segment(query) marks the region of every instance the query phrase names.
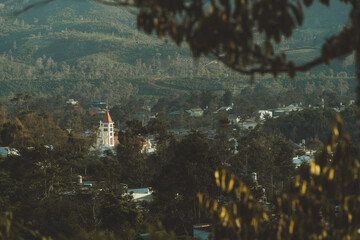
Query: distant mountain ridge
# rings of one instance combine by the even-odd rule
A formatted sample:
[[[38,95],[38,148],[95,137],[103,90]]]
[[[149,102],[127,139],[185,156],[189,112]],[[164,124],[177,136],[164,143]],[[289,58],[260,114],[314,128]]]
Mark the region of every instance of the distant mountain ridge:
[[[136,29],[136,15],[133,9],[106,6],[93,1],[73,0],[56,0],[44,6],[32,9],[22,14],[18,18],[9,20],[9,14],[33,2],[9,0],[0,6],[0,54],[2,54],[0,70],[0,81],[6,90],[0,90],[0,97],[9,96],[17,92],[26,90],[35,95],[42,94],[66,94],[73,89],[79,88],[79,82],[86,85],[88,91],[93,91],[100,86],[106,86],[108,79],[124,82],[123,86],[129,86],[116,98],[120,99],[132,94],[155,91],[157,95],[159,90],[154,89],[155,84],[146,83],[146,78],[151,79],[157,77],[188,79],[195,82],[206,77],[218,87],[227,83],[219,83],[218,78],[226,79],[230,71],[206,61],[197,65],[191,60],[191,56],[186,47],[180,49],[171,41],[167,44],[153,36],[146,35]],[[349,8],[338,1],[330,1],[329,8],[315,2],[313,7],[305,9],[305,20],[303,26],[295,32],[293,39],[286,40],[278,49],[285,51],[292,58],[300,62],[304,62],[318,55],[320,46],[323,38],[336,33],[347,20]],[[24,86],[53,84],[56,80],[71,85],[59,90],[61,84],[57,83],[55,87],[32,89]],[[24,85],[10,83],[15,80],[19,82],[26,81]],[[103,89],[98,91],[100,95],[105,93]]]

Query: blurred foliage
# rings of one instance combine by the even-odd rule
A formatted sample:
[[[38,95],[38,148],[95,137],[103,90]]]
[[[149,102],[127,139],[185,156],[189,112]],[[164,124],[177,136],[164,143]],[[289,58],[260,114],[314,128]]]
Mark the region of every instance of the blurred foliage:
[[[10,212],[3,212],[0,217],[0,239],[3,240],[11,239],[26,240],[50,240],[53,238],[49,237],[45,237],[41,235],[38,231],[35,231],[25,226],[24,225],[23,223],[15,221],[13,218],[13,214]]]
[[[186,1],[165,2],[161,0],[145,1],[140,0],[132,2],[123,0],[110,1],[104,0],[97,1],[112,6],[129,6],[138,8],[137,19],[138,28],[149,34],[156,33],[159,38],[169,36],[178,46],[185,42],[189,44],[191,52],[195,58],[205,55],[212,55],[229,67],[239,72],[248,74],[261,73],[271,73],[276,76],[280,72],[287,72],[290,77],[294,77],[296,71],[307,71],[316,66],[323,63],[329,64],[333,58],[340,58],[352,53],[358,47],[356,41],[358,23],[357,19],[359,12],[356,1],[341,1],[350,5],[352,9],[349,15],[349,23],[337,34],[326,39],[322,45],[321,56],[313,59],[302,65],[296,66],[292,60],[287,60],[285,51],[275,51],[275,46],[293,35],[295,29],[302,25],[304,16],[303,7],[308,7],[313,4],[313,0],[295,1],[259,1],[255,2],[245,1],[200,1],[196,0]],[[329,5],[329,1],[323,0],[322,4]]]
[[[218,239],[355,239],[359,238],[360,220],[359,173],[360,165],[355,147],[351,144],[349,135],[344,133],[342,119],[337,114],[336,121],[332,128],[332,132],[323,149],[314,162],[310,162],[308,167],[302,168],[301,172],[292,180],[287,191],[273,197],[273,206],[269,209],[255,198],[247,187],[232,174],[228,173],[224,170],[215,172],[215,179],[218,186],[221,190],[230,200],[224,203],[203,194],[198,194],[200,204],[212,214],[214,229],[213,238]]]

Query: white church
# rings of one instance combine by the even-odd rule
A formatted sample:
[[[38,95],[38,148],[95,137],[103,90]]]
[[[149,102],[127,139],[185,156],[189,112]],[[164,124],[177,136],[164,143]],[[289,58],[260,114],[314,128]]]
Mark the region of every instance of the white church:
[[[110,116],[109,111],[106,111],[103,121],[100,121],[99,125],[99,129],[96,146],[101,151],[109,150],[113,150],[115,145],[114,126],[114,124]]]

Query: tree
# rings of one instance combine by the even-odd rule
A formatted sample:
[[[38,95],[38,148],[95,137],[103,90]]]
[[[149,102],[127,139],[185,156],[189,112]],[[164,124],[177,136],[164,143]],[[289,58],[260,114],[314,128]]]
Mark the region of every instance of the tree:
[[[341,97],[348,92],[349,88],[349,86],[348,81],[344,80],[345,79],[340,79],[338,83],[338,88],[340,92],[340,95]]]
[[[40,56],[36,61],[36,67],[40,70],[42,70],[44,68],[43,64],[43,60]]]
[[[45,69],[49,71],[50,69],[50,71],[54,71],[56,68],[56,64],[54,60],[50,57],[49,57],[46,62]]]
[[[201,100],[200,107],[204,109],[204,108],[209,107],[207,106],[211,103],[209,102],[215,101],[216,97],[216,96],[212,91],[208,90],[207,91],[203,90],[201,93],[201,98],[200,98]]]
[[[224,170],[215,172],[216,183],[224,195],[230,199],[225,204],[204,194],[198,194],[199,200],[203,207],[210,212],[213,220],[214,239],[357,239],[360,222],[360,213],[359,184],[358,177],[360,165],[356,155],[356,149],[351,145],[349,135],[343,132],[341,119],[338,115],[332,129],[332,133],[327,140],[324,148],[316,158],[315,162],[310,162],[309,167],[304,167],[290,184],[286,193],[278,194],[273,198],[274,206],[272,210],[266,210],[243,183],[232,174],[228,173]]]
[[[222,96],[222,100],[225,106],[230,106],[232,103],[232,91],[228,89],[226,89],[224,95]]]
[[[280,132],[273,133],[264,131],[262,126],[258,126],[246,136],[239,139],[238,142],[238,148],[239,154],[231,161],[231,169],[239,176],[243,176],[246,174],[250,175],[252,172],[256,172],[260,183],[272,194],[274,187],[282,191],[283,184],[293,175],[295,166],[292,164],[293,148]]]
[[[213,196],[217,196],[216,186],[210,180],[216,168],[220,166],[220,162],[221,156],[217,155],[210,145],[204,135],[198,132],[194,132],[187,136],[179,143],[174,143],[169,147],[173,152],[168,164],[162,168],[158,177],[154,179],[153,186],[155,193],[155,199],[153,203],[154,212],[161,213],[162,219],[166,226],[173,229],[177,232],[190,234],[192,224],[197,223],[203,219],[200,214],[196,197],[197,192],[202,192]]]
[[[9,146],[12,145],[18,133],[22,130],[23,127],[18,121],[14,123],[11,122],[5,123],[2,125],[2,129],[0,132],[0,136],[1,144],[5,146]]]
[[[29,107],[32,97],[31,95],[20,92],[21,93],[17,93],[15,97],[10,100],[11,102],[12,103],[16,105],[17,107],[16,111],[19,113],[27,112],[29,111]]]
[[[7,107],[7,106],[0,104],[0,124],[5,123],[8,118],[9,110]]]
[[[119,133],[118,139],[120,144],[117,147],[117,159],[121,167],[120,180],[125,183],[132,187],[143,187],[149,182],[147,177],[148,169],[144,156],[141,152],[144,140],[142,136],[135,134],[130,131],[123,133]]]
[[[122,196],[121,194],[117,194],[113,192],[106,192],[99,194],[100,202],[99,217],[102,219],[101,224],[103,229],[109,230],[114,232],[125,238],[130,233],[129,229],[137,227],[142,221],[142,216],[140,212],[136,207],[136,203],[132,201],[130,196]],[[135,237],[128,236],[127,240]]]
[[[17,239],[46,240],[51,240],[50,236],[49,238],[45,237],[38,232],[31,229],[27,227],[22,223],[24,222],[19,222],[17,219],[15,220],[12,213],[10,212],[2,212],[0,218],[0,239]]]

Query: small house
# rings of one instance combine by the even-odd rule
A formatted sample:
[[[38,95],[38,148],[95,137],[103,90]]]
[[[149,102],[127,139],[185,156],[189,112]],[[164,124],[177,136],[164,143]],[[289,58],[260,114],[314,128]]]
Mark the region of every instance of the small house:
[[[199,108],[193,108],[185,111],[189,114],[190,114],[191,117],[202,117],[204,113],[203,109]]]

